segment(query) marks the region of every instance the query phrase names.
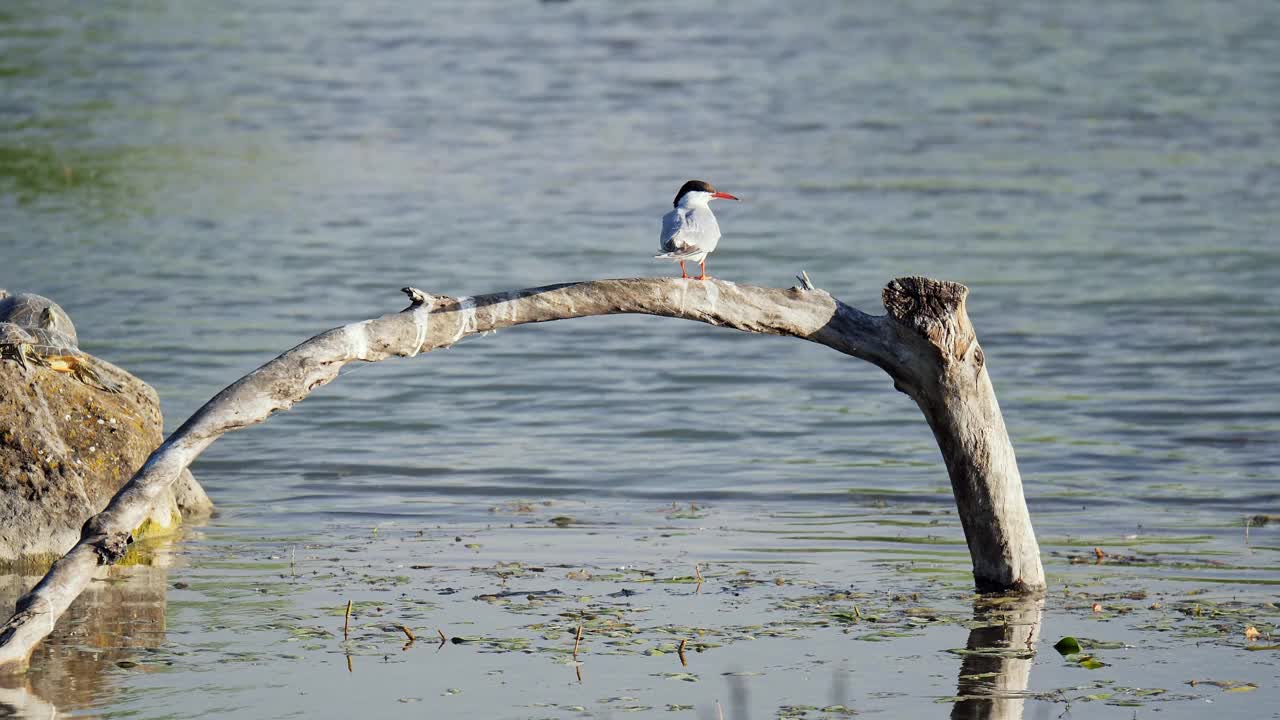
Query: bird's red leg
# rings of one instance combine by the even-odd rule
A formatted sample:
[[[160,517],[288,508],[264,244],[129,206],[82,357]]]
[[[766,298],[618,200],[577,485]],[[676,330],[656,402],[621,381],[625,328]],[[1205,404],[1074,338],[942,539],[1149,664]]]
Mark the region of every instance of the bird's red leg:
[[[705,261],[706,263],[705,257],[700,263],[701,271],[701,275],[694,279],[704,280],[709,279],[706,273],[705,266]]]
[[[682,279],[688,279],[689,277],[687,274],[685,266],[685,261],[681,260],[680,264],[682,275]]]

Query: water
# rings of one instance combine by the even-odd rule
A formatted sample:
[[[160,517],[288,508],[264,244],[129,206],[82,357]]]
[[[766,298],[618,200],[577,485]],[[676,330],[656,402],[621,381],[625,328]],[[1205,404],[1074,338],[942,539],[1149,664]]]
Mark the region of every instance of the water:
[[[1274,528],[1257,528],[1244,546],[1242,517],[1278,512],[1280,388],[1280,210],[1280,15],[1271,2],[889,4],[732,2],[396,4],[127,2],[105,7],[13,0],[0,11],[0,286],[51,295],[73,315],[85,348],[135,372],[159,389],[170,430],[228,382],[319,330],[401,308],[400,286],[464,295],[578,279],[671,273],[650,259],[669,198],[685,178],[704,178],[745,200],[717,208],[725,236],[708,269],[734,282],[787,286],[800,269],[845,302],[875,313],[885,281],[910,273],[962,281],[1018,456],[1036,526],[1046,538],[1205,535],[1213,552],[1230,553],[1233,580],[1275,578]],[[947,478],[920,412],[874,367],[795,340],[749,336],[666,319],[611,317],[513,329],[428,356],[356,368],[287,414],[216,443],[193,468],[225,514],[173,550],[179,572],[196,572],[217,542],[328,543],[328,535],[485,527],[500,502],[549,500],[616,518],[616,533],[642,532],[651,509],[670,502],[711,504],[731,528],[775,512],[948,510]],[[153,700],[127,675],[79,706],[105,715]],[[702,559],[729,563],[758,558],[724,539],[703,541]],[[546,550],[579,561],[610,562],[571,544]],[[1064,558],[1048,558],[1051,577],[1070,574]],[[280,715],[279,696],[254,699]],[[960,538],[954,518],[939,531]]]

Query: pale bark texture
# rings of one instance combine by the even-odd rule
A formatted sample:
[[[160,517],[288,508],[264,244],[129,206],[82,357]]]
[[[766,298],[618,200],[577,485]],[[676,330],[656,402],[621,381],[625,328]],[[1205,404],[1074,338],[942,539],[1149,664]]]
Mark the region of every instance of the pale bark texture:
[[[721,280],[700,281],[670,278],[641,278],[578,282],[471,297],[443,297],[405,288],[414,303],[403,311],[329,330],[293,348],[220,392],[173,433],[155,452],[103,512],[86,522],[80,542],[18,604],[14,616],[0,628],[0,671],[23,671],[32,648],[45,636],[99,567],[120,558],[149,506],[203,450],[224,433],[254,424],[306,397],[314,389],[335,379],[342,365],[354,361],[375,362],[394,356],[411,356],[452,345],[467,336],[522,324],[598,315],[643,314],[687,319],[754,333],[791,336],[822,344],[879,366],[922,408],[943,452],[974,563],[978,589],[1036,590],[1045,583],[1014,456],[976,338],[964,308],[964,286],[917,277],[893,280],[883,292],[888,315],[870,316],[813,287],[782,289],[743,286]]]

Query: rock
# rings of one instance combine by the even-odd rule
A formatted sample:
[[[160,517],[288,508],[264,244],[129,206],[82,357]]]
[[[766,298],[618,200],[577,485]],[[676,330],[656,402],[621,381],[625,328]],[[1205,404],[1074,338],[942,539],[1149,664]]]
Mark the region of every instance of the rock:
[[[121,388],[117,394],[90,386],[72,375],[39,365],[0,359],[0,567],[44,568],[76,544],[84,521],[104,508],[116,491],[130,478],[162,440],[162,418],[156,391],[132,374],[94,357],[94,369]],[[172,531],[184,517],[206,516],[213,510],[209,498],[186,470],[176,484],[158,499],[149,517],[133,533],[137,537]]]

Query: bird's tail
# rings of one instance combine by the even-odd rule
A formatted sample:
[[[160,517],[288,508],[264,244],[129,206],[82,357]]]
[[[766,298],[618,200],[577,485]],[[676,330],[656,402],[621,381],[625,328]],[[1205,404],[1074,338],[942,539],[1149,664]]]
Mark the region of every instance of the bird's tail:
[[[656,255],[655,254],[654,259],[665,259],[678,261],[681,260],[686,260],[697,255],[704,254],[703,250],[695,248],[690,248],[682,250],[674,251]]]

